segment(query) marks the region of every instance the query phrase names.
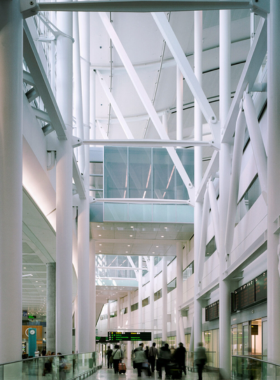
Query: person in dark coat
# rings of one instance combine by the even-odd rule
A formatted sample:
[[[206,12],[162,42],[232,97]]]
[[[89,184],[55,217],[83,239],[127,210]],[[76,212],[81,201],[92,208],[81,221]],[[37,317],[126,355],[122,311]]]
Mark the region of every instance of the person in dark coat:
[[[171,352],[169,348],[169,345],[166,343],[160,350],[158,355],[159,373],[159,379],[163,378],[162,377],[162,370],[163,366],[165,368],[166,376],[168,376],[168,365],[170,361],[171,356]]]
[[[172,360],[177,364],[184,373],[186,376],[186,367],[185,363],[186,359],[186,350],[184,346],[183,347],[183,343],[179,343],[179,346],[175,351],[171,359]]]

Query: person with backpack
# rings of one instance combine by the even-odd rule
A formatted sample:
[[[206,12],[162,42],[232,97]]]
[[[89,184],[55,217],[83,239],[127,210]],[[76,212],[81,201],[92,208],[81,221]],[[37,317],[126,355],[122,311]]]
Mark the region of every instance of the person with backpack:
[[[121,349],[120,349],[119,345],[115,345],[115,346],[110,359],[110,362],[113,363],[114,371],[115,374],[119,373],[118,372],[118,366],[121,361],[122,357],[123,359],[123,354]]]

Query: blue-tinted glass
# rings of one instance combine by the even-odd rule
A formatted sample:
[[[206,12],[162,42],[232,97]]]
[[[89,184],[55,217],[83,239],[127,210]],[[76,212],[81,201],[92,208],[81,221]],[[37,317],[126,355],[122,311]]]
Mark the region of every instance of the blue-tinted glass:
[[[152,198],[151,190],[152,178],[151,153],[151,148],[129,148],[128,152],[129,156],[128,160],[129,164],[129,198]]]
[[[177,216],[176,213],[176,205],[168,205],[154,204],[153,209],[153,222],[171,222],[176,223]]]
[[[104,150],[104,198],[128,198],[128,178],[127,155],[127,148],[119,147],[105,147]]]
[[[128,204],[110,203],[104,203],[104,221],[127,221],[127,210]]]
[[[129,204],[129,220],[132,221],[145,222],[143,221],[149,222],[147,221],[152,222],[153,205],[151,204]]]
[[[192,184],[194,184],[194,150],[195,149],[192,148],[188,149],[177,149],[176,151],[189,177]],[[176,169],[176,199],[189,199],[188,191],[187,190],[179,174]]]
[[[175,199],[175,167],[166,149],[155,148],[153,151],[153,198],[158,199]]]

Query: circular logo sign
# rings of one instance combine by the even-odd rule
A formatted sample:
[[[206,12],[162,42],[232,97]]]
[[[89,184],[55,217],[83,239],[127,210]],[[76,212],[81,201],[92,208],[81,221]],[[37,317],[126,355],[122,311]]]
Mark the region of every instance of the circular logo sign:
[[[33,335],[35,334],[35,330],[30,330],[30,334]]]

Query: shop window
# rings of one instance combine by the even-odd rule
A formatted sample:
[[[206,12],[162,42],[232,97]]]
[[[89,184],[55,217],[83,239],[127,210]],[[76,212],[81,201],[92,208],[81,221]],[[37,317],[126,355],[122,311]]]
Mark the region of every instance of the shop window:
[[[189,266],[185,268],[183,272],[183,281],[187,280],[187,278],[189,278],[194,272],[194,261],[192,262],[188,265]]]
[[[154,294],[154,301],[156,301],[162,297],[162,289],[161,289],[155,293]]]
[[[131,311],[139,310],[138,309],[138,303],[134,303],[136,304],[131,305]]]
[[[216,246],[215,235],[208,243],[206,246],[205,255],[205,261],[207,261],[210,256],[215,252],[217,248]]]
[[[150,297],[145,298],[147,299],[142,300],[142,307],[144,307],[148,305],[149,305],[150,301]]]
[[[176,288],[176,278],[174,279],[169,283],[167,285],[167,293],[171,292],[172,291]]]
[[[204,346],[206,350],[207,360],[207,365],[211,367],[215,367],[218,368],[219,366],[219,329],[215,329],[213,330],[209,330],[204,332],[203,336],[204,340]]]
[[[170,336],[168,337],[167,338],[166,343],[170,344],[169,345],[169,349],[174,348],[176,348],[176,336]]]

